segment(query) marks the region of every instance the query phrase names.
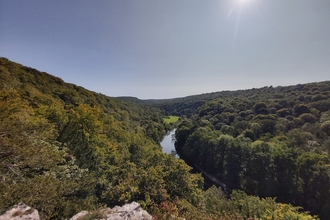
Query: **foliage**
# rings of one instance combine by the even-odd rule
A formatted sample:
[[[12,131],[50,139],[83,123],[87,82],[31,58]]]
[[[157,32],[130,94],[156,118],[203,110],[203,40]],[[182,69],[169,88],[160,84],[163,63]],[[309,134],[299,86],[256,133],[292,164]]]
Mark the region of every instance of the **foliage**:
[[[255,196],[250,196],[240,191],[234,191],[228,201],[229,191],[240,188],[250,194],[266,197],[277,196],[280,202],[289,202],[326,217],[329,204],[329,184],[328,131],[328,96],[330,89],[329,83],[311,84],[288,87],[254,89],[243,91],[214,93],[169,100],[140,100],[130,97],[114,98],[92,92],[35,69],[0,58],[0,195],[0,212],[19,202],[24,202],[37,209],[43,219],[65,219],[82,210],[97,210],[101,207],[119,205],[136,200],[158,219],[174,218],[203,219],[289,218],[310,219],[308,215],[300,213],[290,205],[279,204],[273,199],[260,199]],[[175,145],[182,160],[161,152],[159,142],[173,126],[178,126]],[[204,181],[201,174],[196,174],[197,168],[218,183],[228,194],[221,194],[215,187],[203,192]],[[181,118],[177,123],[167,124],[163,119],[164,115],[177,115]]]
[[[314,214],[318,214],[322,217],[326,216],[326,209],[329,205],[330,185],[328,179],[330,178],[329,147],[329,113],[327,104],[330,93],[330,82],[323,82],[285,87],[267,87],[256,89],[240,91],[205,94],[195,97],[197,101],[203,99],[204,103],[188,118],[183,121],[176,131],[176,141],[175,145],[178,153],[188,164],[195,167],[212,177],[207,179],[208,185],[217,184],[220,188],[225,184],[227,192],[237,189],[243,190],[250,195],[265,197],[276,197],[279,202],[289,203],[300,206]]]
[[[0,212],[19,202],[24,202],[37,209],[43,219],[62,219],[67,218],[82,210],[95,210],[99,207],[119,205],[130,201],[137,200],[149,207],[158,205],[177,198],[186,200],[195,205],[202,198],[201,185],[202,180],[200,175],[190,173],[191,168],[182,161],[161,152],[159,143],[168,128],[159,109],[113,98],[91,92],[75,85],[64,83],[61,79],[9,61],[4,58],[0,58],[0,171],[1,175],[0,186]]]

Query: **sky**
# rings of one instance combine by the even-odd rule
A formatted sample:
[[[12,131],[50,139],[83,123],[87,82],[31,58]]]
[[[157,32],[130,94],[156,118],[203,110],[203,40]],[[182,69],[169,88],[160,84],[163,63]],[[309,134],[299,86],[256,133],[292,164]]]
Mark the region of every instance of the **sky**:
[[[164,99],[227,90],[258,88],[266,86],[282,86],[330,80],[330,0],[140,0],[58,0],[54,1],[36,0],[0,0],[0,56],[61,78],[65,81],[108,96],[133,96],[142,99]]]

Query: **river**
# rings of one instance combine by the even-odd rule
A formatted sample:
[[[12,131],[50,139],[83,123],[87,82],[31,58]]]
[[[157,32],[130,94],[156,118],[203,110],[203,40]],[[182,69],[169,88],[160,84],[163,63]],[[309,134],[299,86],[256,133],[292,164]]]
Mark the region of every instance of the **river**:
[[[176,129],[174,129],[172,130],[164,136],[164,137],[160,144],[162,146],[163,150],[163,152],[170,154],[173,152],[171,151],[175,151],[175,147],[174,145],[175,139],[174,141],[174,136]]]
[[[228,190],[230,189],[226,188],[226,185],[216,178],[210,174],[205,171],[196,164],[193,164],[194,170],[193,172],[195,173],[199,173],[199,172],[203,173],[203,176],[205,181],[204,183],[206,188],[208,188],[213,185],[217,185],[216,186],[221,188],[222,190],[223,191],[227,193],[230,191]],[[171,153],[176,150],[175,149],[174,143],[175,141],[175,137],[174,137],[176,129],[174,129],[172,130],[166,134],[160,144],[162,147],[164,153],[172,154]],[[176,153],[175,157],[179,158],[179,157]]]

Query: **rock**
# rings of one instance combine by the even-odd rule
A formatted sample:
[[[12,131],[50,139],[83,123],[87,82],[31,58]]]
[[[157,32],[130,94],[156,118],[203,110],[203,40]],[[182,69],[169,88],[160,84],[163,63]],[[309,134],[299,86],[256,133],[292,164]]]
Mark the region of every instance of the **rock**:
[[[89,216],[93,219],[116,220],[152,220],[152,216],[147,212],[141,208],[140,204],[139,204],[135,202],[131,202],[133,203],[123,205],[122,207],[118,206],[116,206],[112,209],[108,208],[103,209],[93,213],[94,212],[83,211],[77,214],[70,219],[71,220],[78,220],[81,218]]]
[[[70,220],[77,220],[81,219],[85,217],[89,217],[89,219],[108,220],[153,220],[152,216],[147,212],[141,208],[140,204],[135,202],[131,202],[133,203],[123,205],[122,207],[116,206],[113,208],[106,208],[95,212],[83,211],[73,216]],[[32,208],[28,206],[23,203],[19,203],[18,205],[13,206],[10,210],[6,211],[3,215],[0,216],[0,220],[40,220],[39,214],[37,210]]]
[[[13,206],[10,210],[6,211],[3,215],[0,216],[0,220],[40,220],[38,211],[28,206],[23,203],[19,203],[18,205]]]
[[[84,218],[83,217],[88,215],[89,214],[91,213],[87,211],[82,211],[73,216],[70,220],[79,220],[80,218]]]
[[[140,204],[136,203],[137,202],[133,202],[129,204],[126,204],[123,206],[122,207],[116,206],[112,209],[111,210],[112,214],[108,215],[107,216],[107,220],[119,220],[123,219],[132,220],[151,220],[152,218],[152,216],[144,210],[141,208]]]

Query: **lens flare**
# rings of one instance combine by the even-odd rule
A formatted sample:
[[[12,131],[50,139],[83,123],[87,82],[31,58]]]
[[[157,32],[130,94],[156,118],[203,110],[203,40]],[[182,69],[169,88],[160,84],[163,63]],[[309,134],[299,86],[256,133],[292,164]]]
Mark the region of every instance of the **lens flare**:
[[[231,17],[230,16],[235,9],[238,8],[238,15],[235,30],[233,40],[232,49],[236,48],[235,47],[237,34],[241,17],[242,11],[244,7],[245,9],[244,5],[248,4],[251,0],[236,0],[233,6],[229,12],[228,11],[227,17]]]

